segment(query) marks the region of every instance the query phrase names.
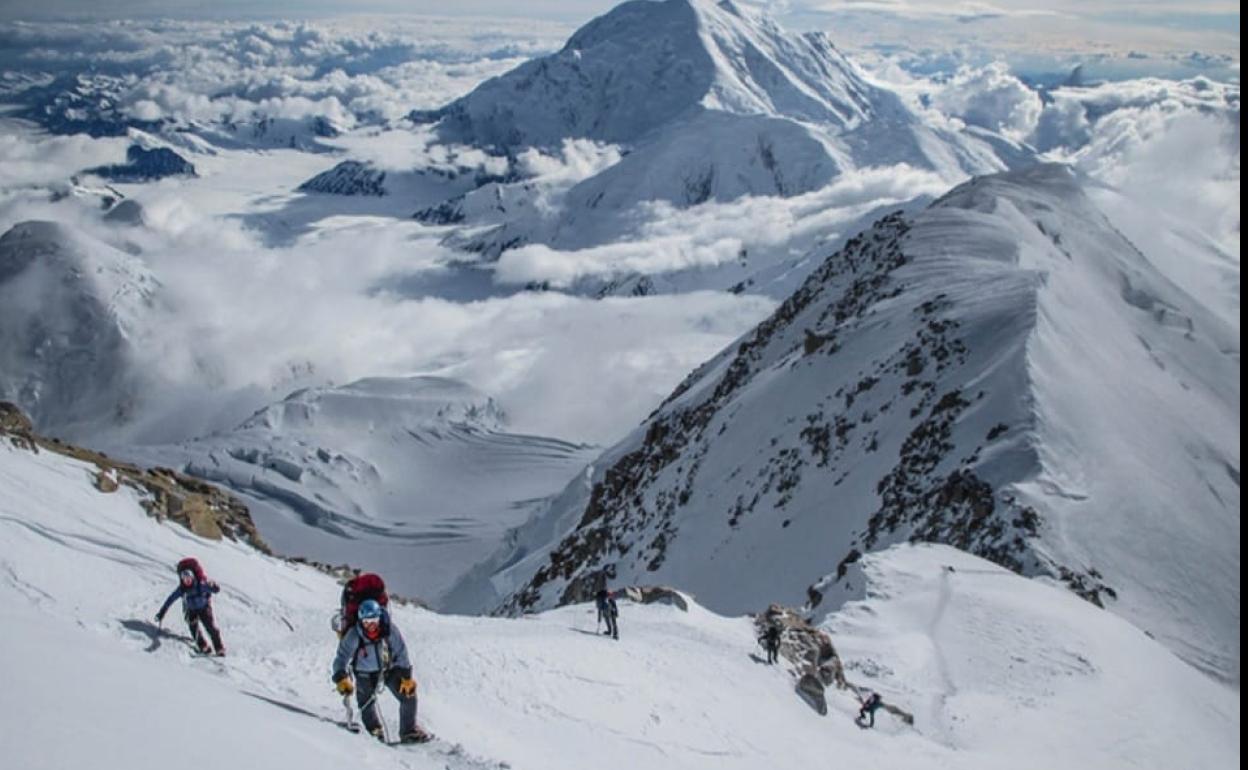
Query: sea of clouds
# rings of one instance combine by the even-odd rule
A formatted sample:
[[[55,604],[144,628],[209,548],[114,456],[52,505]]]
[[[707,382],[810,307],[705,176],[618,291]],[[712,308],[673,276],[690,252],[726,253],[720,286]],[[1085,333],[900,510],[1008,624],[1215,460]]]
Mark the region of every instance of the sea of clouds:
[[[444,230],[412,222],[409,211],[350,219],[278,245],[248,217],[266,194],[283,194],[337,160],[313,162],[294,153],[257,156],[223,151],[197,160],[209,171],[196,189],[166,180],[143,189],[146,226],[123,233],[102,223],[97,203],[87,197],[53,202],[51,194],[84,168],[119,161],[129,139],[49,135],[26,123],[0,122],[0,232],[25,219],[53,219],[73,225],[102,244],[139,253],[164,284],[166,300],[138,357],[155,384],[132,434],[136,440],[174,440],[228,427],[250,411],[302,385],[346,382],[365,376],[433,372],[462,378],[499,399],[519,430],[607,444],[630,430],[692,369],[765,317],[777,298],[716,292],[598,300],[554,292],[519,291],[534,282],[559,288],[583,279],[712,267],[738,258],[743,248],[802,251],[875,208],[944,192],[944,183],[927,173],[903,167],[860,170],[819,191],[789,199],[747,199],[680,210],[657,202],[639,212],[635,232],[615,243],[572,252],[535,244],[505,252],[490,277],[498,291],[473,299],[387,290],[399,275],[438,274],[465,257],[443,245]],[[177,127],[267,117],[326,117],[346,133],[336,147],[396,170],[435,160],[497,165],[540,186],[539,206],[558,207],[560,191],[619,160],[622,148],[573,141],[557,153],[528,152],[504,161],[431,144],[403,120],[411,110],[435,108],[532,56],[558,49],[571,29],[553,23],[380,18],[339,21],[230,24],[180,21],[0,24],[0,100],[20,104],[26,89],[68,76],[109,101],[125,117]],[[871,78],[896,89],[934,121],[977,126],[1025,143],[1121,192],[1115,210],[1127,230],[1147,228],[1159,210],[1205,237],[1239,282],[1239,85],[1201,76],[1179,79],[1144,78],[1044,88],[1017,75],[1002,61],[973,64],[951,55],[946,69],[906,67],[902,53],[869,60]],[[1168,269],[1183,271],[1182,252],[1173,252]],[[1238,310],[1237,288],[1227,305]]]

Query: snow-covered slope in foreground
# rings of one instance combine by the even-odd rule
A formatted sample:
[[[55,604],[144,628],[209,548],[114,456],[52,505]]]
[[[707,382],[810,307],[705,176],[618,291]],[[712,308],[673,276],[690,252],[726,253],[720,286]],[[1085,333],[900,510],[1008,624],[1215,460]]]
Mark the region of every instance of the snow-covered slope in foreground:
[[[853,683],[879,687],[886,699],[918,714],[912,729],[881,713],[877,731],[862,731],[851,723],[856,705],[848,693],[834,693],[826,719],[797,699],[787,671],[752,660],[753,626],[747,618],[722,618],[692,604],[687,614],[668,605],[622,606],[622,641],[595,636],[592,612],[584,604],[522,619],[460,618],[396,606],[393,617],[413,650],[423,722],[444,739],[433,745],[392,750],[328,724],[343,712],[327,681],[334,640],[326,622],[339,589],[326,574],[263,556],[237,543],[214,543],[145,516],[128,487],[107,495],[94,490],[88,465],[46,452],[37,454],[0,442],[0,674],[9,693],[0,706],[0,750],[10,768],[86,766],[160,770],[189,761],[201,768],[512,768],[516,769],[759,768],[780,759],[800,767],[836,763],[922,770],[929,768],[1231,768],[1237,764],[1239,704],[1236,694],[1204,678],[1128,624],[1046,585],[1031,583],[946,547],[903,548],[868,560],[873,595],[830,622]],[[196,555],[223,588],[215,603],[229,658],[192,658],[180,640],[159,634],[147,621],[173,582],[171,563],[186,554]],[[383,709],[393,729],[396,703],[386,694]],[[181,632],[176,610],[168,616],[168,628]]]
[[[875,732],[854,727],[855,703],[848,693],[833,692],[828,717],[820,717],[795,695],[788,672],[752,660],[753,627],[747,618],[723,618],[692,604],[688,614],[668,605],[622,606],[622,638],[617,643],[593,634],[593,612],[581,604],[522,619],[448,617],[403,606],[393,611],[414,655],[422,721],[443,739],[429,746],[391,749],[329,723],[343,712],[327,681],[334,639],[326,624],[339,587],[322,572],[272,559],[235,543],[213,543],[147,517],[128,488],[106,495],[91,488],[92,469],[76,460],[17,448],[0,441],[0,672],[8,693],[0,704],[0,749],[8,768],[99,766],[160,770],[188,762],[202,768],[263,767],[333,768],[352,767],[571,769],[747,768],[838,764],[887,768],[1228,768],[1238,765],[1239,696],[1193,671],[1135,628],[1066,594],[944,547],[903,547],[865,560],[872,594],[829,621],[852,683],[879,688],[886,700],[917,713],[913,729],[880,712]],[[223,660],[191,657],[182,641],[159,634],[147,620],[174,582],[170,564],[187,553],[196,555],[223,587],[214,604],[230,655]],[[396,703],[385,695],[385,714],[393,729]],[[168,628],[181,632],[174,610]]]

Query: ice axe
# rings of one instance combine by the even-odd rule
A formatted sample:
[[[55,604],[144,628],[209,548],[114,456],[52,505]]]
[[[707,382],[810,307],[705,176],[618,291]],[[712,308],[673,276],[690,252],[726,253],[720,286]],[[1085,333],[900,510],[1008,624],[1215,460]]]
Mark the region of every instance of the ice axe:
[[[359,725],[356,723],[354,711],[351,704],[349,694],[343,694],[342,699],[347,716],[346,721],[346,728],[352,732],[359,732]]]

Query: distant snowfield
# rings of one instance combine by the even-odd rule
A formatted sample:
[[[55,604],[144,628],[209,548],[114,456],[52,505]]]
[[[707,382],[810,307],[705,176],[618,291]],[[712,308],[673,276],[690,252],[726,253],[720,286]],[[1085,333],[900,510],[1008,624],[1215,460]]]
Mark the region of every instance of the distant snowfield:
[[[393,591],[443,609],[443,593],[461,575],[501,545],[508,530],[523,523],[534,509],[595,458],[600,448],[507,431],[506,418],[491,399],[460,382],[442,377],[370,378],[333,389],[305,389],[255,414],[235,430],[174,445],[110,448],[110,452],[150,465],[175,465],[190,474],[227,488],[244,500],[269,545],[281,554],[302,556],[328,563],[364,564],[385,576]]]
[[[911,729],[881,710],[874,732],[853,725],[856,704],[850,693],[829,692],[830,714],[822,718],[800,700],[786,671],[758,663],[749,619],[720,617],[693,605],[687,614],[669,606],[623,604],[619,643],[595,636],[592,610],[581,604],[515,620],[447,616],[398,606],[394,620],[408,639],[420,688],[420,721],[445,740],[425,747],[386,748],[327,723],[344,712],[327,679],[335,640],[327,625],[340,589],[327,575],[262,556],[235,543],[213,543],[148,518],[127,489],[106,496],[93,490],[87,465],[45,452],[35,455],[4,442],[0,452],[0,601],[0,654],[9,694],[0,706],[0,750],[13,768],[58,768],[107,761],[108,766],[164,770],[172,762],[218,767],[574,768],[757,768],[777,762],[799,767],[835,764],[889,768],[1230,768],[1238,765],[1240,697],[1188,667],[1140,631],[1060,589],[1024,579],[944,546],[903,546],[866,559],[869,594],[826,622],[854,684],[872,687],[917,718]],[[230,656],[222,660],[191,657],[182,641],[157,635],[149,619],[173,583],[172,563],[192,553],[223,586],[214,604]],[[383,709],[393,730],[397,704],[386,694]],[[176,608],[167,617],[169,631],[183,632]]]

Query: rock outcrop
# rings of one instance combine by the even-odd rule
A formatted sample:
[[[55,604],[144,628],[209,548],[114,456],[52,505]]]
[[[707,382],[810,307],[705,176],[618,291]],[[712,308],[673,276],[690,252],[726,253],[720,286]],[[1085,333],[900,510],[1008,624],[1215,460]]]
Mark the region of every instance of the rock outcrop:
[[[29,419],[12,403],[0,401],[0,438],[9,440],[13,445],[33,452],[50,451],[91,464],[96,467],[94,482],[97,489],[104,494],[113,493],[124,486],[134,489],[140,496],[140,504],[154,519],[175,521],[200,536],[215,540],[225,538],[246,543],[266,554],[273,553],[258,532],[246,506],[234,497],[216,487],[167,468],[144,469],[132,464],[115,460],[102,453],[70,444],[54,438],[46,438],[35,433]]]
[[[827,688],[834,686],[840,691],[848,691],[860,698],[869,690],[846,679],[843,663],[828,633],[811,625],[797,610],[772,603],[767,610],[754,616],[756,633],[760,640],[770,626],[779,625],[781,629],[780,655],[790,666],[790,671],[796,680],[795,689],[798,695],[822,716],[828,714]],[[896,705],[882,701],[881,707],[908,725],[913,725],[913,715]]]

